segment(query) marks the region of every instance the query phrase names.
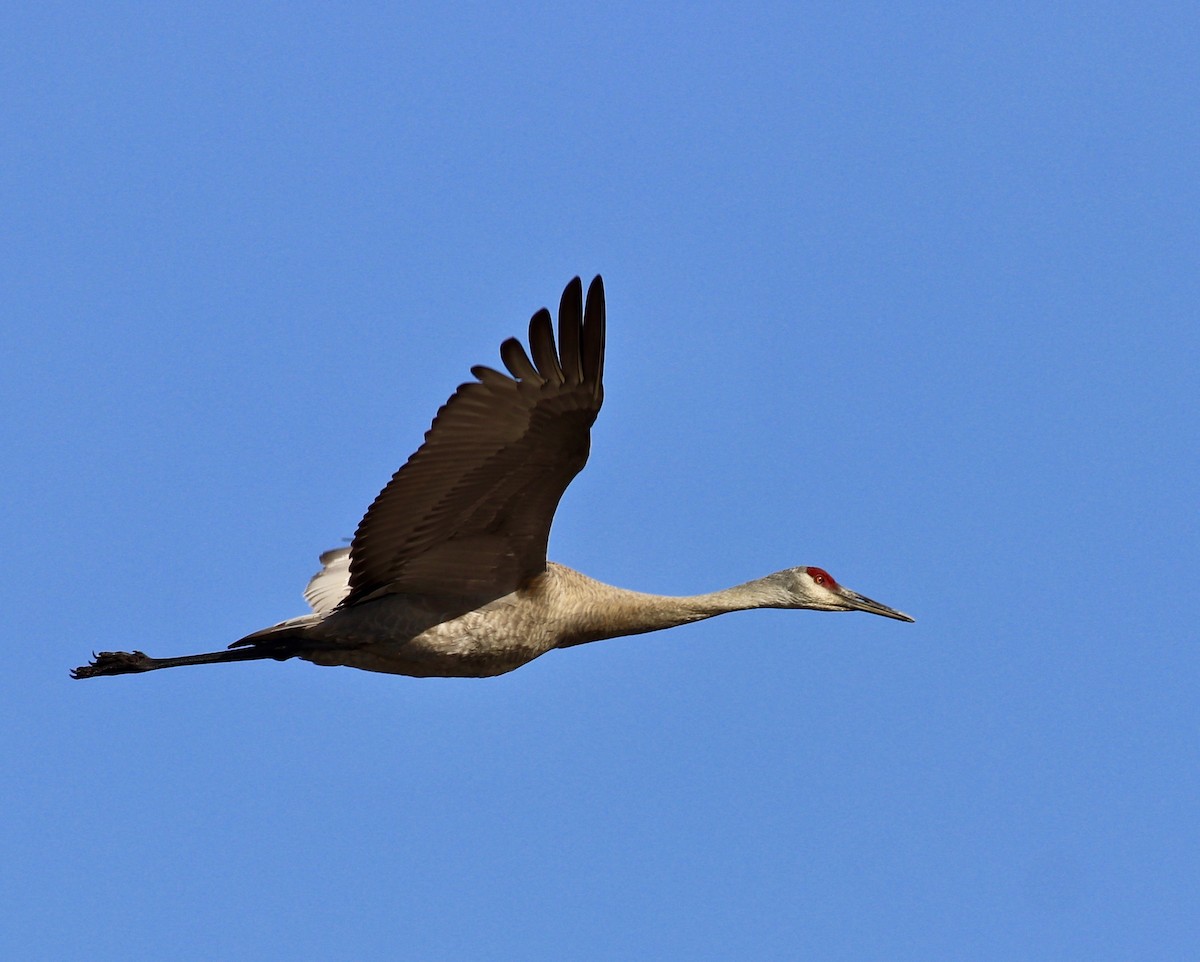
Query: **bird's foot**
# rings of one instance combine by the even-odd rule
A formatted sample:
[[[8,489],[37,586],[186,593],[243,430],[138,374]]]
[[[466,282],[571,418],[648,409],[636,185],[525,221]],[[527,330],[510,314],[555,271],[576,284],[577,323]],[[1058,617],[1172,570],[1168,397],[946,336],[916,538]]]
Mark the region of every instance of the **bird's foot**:
[[[140,672],[149,670],[151,659],[141,651],[131,652],[107,652],[93,653],[93,660],[90,664],[76,668],[71,671],[71,678],[78,679],[98,676]]]

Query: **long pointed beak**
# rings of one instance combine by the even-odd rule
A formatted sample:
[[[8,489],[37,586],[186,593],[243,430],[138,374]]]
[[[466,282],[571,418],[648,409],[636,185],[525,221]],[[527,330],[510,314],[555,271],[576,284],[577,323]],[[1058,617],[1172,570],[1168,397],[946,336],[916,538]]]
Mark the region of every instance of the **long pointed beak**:
[[[843,587],[841,591],[842,598],[846,601],[848,608],[912,623],[916,620],[910,616]]]

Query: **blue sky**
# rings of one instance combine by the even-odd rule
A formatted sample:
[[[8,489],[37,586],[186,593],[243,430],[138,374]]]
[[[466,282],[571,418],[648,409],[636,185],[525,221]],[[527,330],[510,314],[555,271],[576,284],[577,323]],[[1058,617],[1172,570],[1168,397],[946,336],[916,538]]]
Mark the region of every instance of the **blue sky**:
[[[1186,4],[412,4],[41,4],[5,15],[0,283],[6,303],[0,377],[6,628],[0,950],[21,959],[1026,959],[1184,958],[1200,943],[1200,662],[1196,627],[1200,19]],[[417,680],[287,662],[208,667],[75,683],[66,674],[94,650],[140,648],[159,655],[209,650],[294,613],[319,552],[342,542],[454,387],[576,274],[604,274],[610,306],[607,394],[588,467],[566,494],[551,538],[552,557],[621,586],[675,594],[709,590],[795,564],[821,564],[850,587],[917,616],[915,626],[861,615],[768,611],[554,653],[497,680]]]

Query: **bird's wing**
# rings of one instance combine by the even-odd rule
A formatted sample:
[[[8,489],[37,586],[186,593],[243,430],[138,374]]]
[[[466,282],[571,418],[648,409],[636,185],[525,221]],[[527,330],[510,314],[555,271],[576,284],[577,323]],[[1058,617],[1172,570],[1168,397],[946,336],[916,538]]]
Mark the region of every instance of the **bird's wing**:
[[[605,324],[604,290],[599,275],[591,282],[584,307],[580,278],[573,279],[564,290],[559,307],[557,349],[548,310],[536,312],[529,323],[530,357],[516,338],[503,342],[499,355],[512,377],[479,365],[471,370],[477,380],[461,385],[439,411],[422,444],[377,497],[360,522],[350,548],[348,606],[380,592],[459,597],[500,596],[545,569],[547,541],[554,513],[569,482],[583,468],[589,453],[591,427],[601,407]]]
[[[320,556],[321,570],[313,575],[305,589],[304,597],[316,614],[324,614],[334,609],[349,592],[349,547],[343,547],[324,552]]]

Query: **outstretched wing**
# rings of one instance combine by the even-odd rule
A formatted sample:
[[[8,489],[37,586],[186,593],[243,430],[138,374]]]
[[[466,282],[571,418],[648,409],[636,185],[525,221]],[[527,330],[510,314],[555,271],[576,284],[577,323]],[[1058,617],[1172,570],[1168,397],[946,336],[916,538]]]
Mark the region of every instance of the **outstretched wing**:
[[[481,365],[471,369],[476,381],[461,385],[439,411],[422,444],[385,487],[363,517],[350,547],[348,606],[380,591],[457,597],[500,596],[545,569],[547,543],[554,512],[568,484],[587,462],[591,428],[601,407],[605,325],[604,287],[599,275],[591,283],[584,308],[580,278],[573,279],[564,290],[559,307],[557,348],[548,310],[534,313],[529,326],[530,357],[516,338],[504,341],[499,352],[511,377]]]

